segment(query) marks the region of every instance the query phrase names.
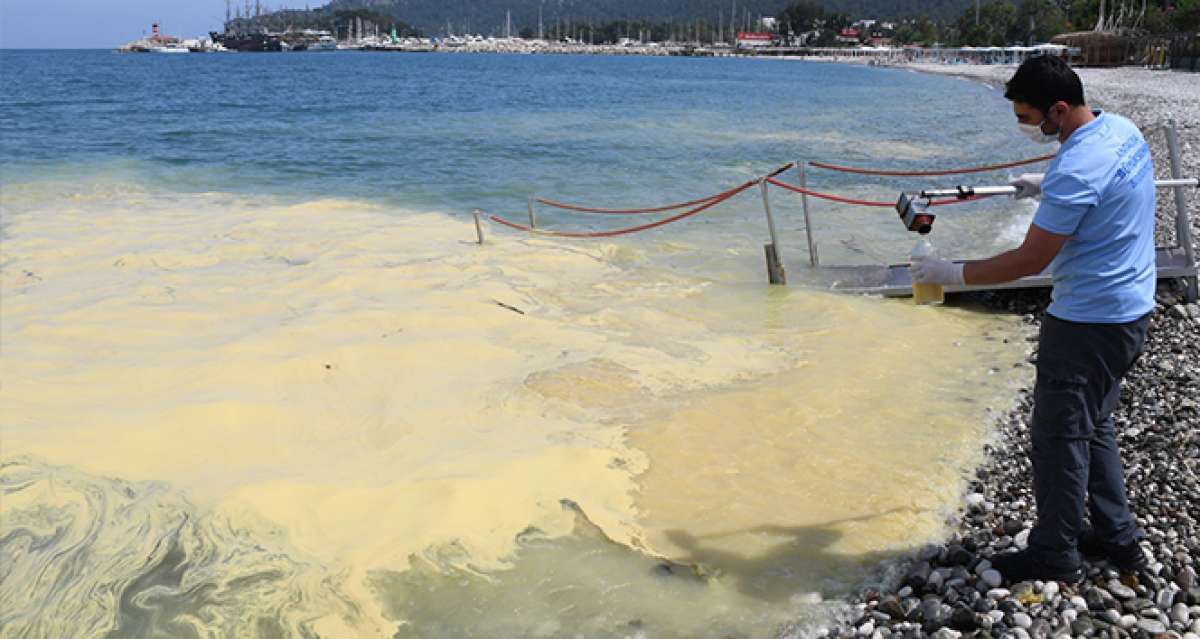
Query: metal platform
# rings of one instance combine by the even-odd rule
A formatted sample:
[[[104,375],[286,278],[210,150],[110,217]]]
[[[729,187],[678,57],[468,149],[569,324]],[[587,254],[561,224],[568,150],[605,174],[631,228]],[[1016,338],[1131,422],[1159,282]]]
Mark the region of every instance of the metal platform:
[[[907,297],[912,295],[912,285],[907,264],[884,266],[822,266],[817,268],[834,281],[832,287],[834,291],[846,293],[880,295],[888,297]],[[1188,257],[1182,248],[1158,248],[1157,253],[1157,279],[1192,277],[1200,276],[1200,269],[1188,265]],[[1044,273],[1001,284],[973,286],[946,286],[947,293],[1010,289],[1047,288],[1052,286],[1051,274]]]

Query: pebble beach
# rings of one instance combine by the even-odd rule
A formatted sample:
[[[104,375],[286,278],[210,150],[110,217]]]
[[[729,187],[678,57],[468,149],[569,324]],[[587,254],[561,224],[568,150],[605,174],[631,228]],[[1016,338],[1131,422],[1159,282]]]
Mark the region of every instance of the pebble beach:
[[[1008,583],[990,564],[995,554],[1024,546],[1035,519],[1029,451],[1032,387],[1022,390],[1013,408],[997,421],[985,448],[984,460],[970,479],[960,509],[950,522],[950,533],[938,544],[927,546],[895,568],[885,588],[863,591],[845,624],[825,631],[825,636],[903,637],[998,637],[1022,639],[1068,636],[1200,639],[1200,421],[1200,304],[1186,303],[1181,282],[1160,282],[1150,333],[1142,356],[1124,381],[1121,406],[1114,412],[1132,509],[1147,537],[1141,544],[1151,564],[1138,574],[1122,574],[1104,561],[1088,561],[1085,580],[1077,585],[1054,582]],[[1173,117],[1178,127],[1185,177],[1200,174],[1200,74],[1123,68],[1119,69],[1079,69],[1089,104],[1130,118],[1146,132],[1159,177],[1169,177],[1167,146],[1160,127]],[[983,301],[990,306],[1023,316],[1030,348],[1029,363],[1036,362],[1037,331],[1049,299],[1048,291],[989,294]],[[1015,67],[908,65],[915,71],[955,75],[1001,87]],[[1174,244],[1174,199],[1160,191],[1158,244]],[[1188,203],[1193,239],[1200,237],[1200,193],[1194,193]]]

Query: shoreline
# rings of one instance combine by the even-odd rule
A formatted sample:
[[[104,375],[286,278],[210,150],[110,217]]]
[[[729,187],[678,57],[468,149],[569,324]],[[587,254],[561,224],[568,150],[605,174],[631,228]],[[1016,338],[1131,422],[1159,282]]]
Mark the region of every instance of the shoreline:
[[[1121,403],[1114,413],[1132,511],[1148,537],[1141,544],[1151,559],[1150,569],[1137,576],[1121,575],[1105,562],[1085,562],[1085,580],[1077,586],[1036,581],[1001,587],[1000,574],[990,569],[990,556],[1013,547],[1024,547],[1035,516],[1029,453],[1029,417],[1032,405],[1032,387],[1019,390],[1014,408],[1000,418],[983,444],[984,462],[971,473],[968,490],[945,538],[903,561],[889,588],[865,591],[854,602],[851,623],[824,631],[829,637],[1010,637],[1021,639],[1071,636],[1200,638],[1200,400],[1200,304],[1183,304],[1180,281],[1160,282],[1150,332],[1141,357],[1124,379]],[[1125,69],[1078,69],[1090,104],[1128,117],[1146,132],[1160,175],[1166,174],[1166,142],[1156,128],[1175,117],[1183,155],[1184,175],[1200,175],[1200,76],[1164,71]],[[1036,332],[1049,302],[1049,291],[998,292],[985,297],[990,306],[1023,315],[1027,327]],[[960,77],[1001,87],[1015,66],[952,66],[903,64],[890,67]],[[1156,240],[1160,245],[1173,239],[1173,198],[1160,196]],[[1200,198],[1193,195],[1188,204],[1194,242],[1200,235]],[[1035,336],[1029,344],[1029,361],[1036,357]]]

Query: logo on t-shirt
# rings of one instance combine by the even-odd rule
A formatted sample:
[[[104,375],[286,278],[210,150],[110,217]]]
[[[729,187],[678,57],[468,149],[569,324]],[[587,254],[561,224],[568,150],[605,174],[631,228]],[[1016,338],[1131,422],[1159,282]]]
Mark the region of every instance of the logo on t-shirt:
[[[1120,183],[1132,175],[1135,181],[1139,178],[1150,168],[1149,155],[1149,149],[1140,135],[1134,134],[1129,136],[1119,149],[1117,154],[1119,165],[1115,175],[1115,182]]]

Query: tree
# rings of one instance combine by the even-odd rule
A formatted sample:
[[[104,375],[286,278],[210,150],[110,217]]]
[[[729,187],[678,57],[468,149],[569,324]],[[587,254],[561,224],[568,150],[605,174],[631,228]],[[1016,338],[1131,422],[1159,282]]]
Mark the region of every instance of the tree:
[[[1100,0],[1069,0],[1066,11],[1070,29],[1080,31],[1093,29],[1096,25],[1099,17],[1099,12]]]
[[[975,10],[972,6],[964,12],[958,21],[959,43],[963,45],[980,46],[998,46],[1006,44],[1007,35],[1013,30],[1017,16],[1017,9],[1008,0],[992,0],[980,7],[978,25],[975,20]]]
[[[1006,34],[1006,41],[1011,42],[1023,42],[1029,44],[1036,42],[1046,42],[1055,35],[1068,31],[1066,17],[1062,10],[1051,0],[1021,0],[1013,24]]]
[[[781,11],[777,16],[777,21],[782,29],[790,28],[794,32],[805,32],[813,29],[825,15],[825,11],[822,6],[810,0],[800,0],[793,3]]]
[[[1174,0],[1173,5],[1173,9],[1168,10],[1170,24],[1173,29],[1177,31],[1183,31],[1194,32],[1200,30],[1200,0]]]

